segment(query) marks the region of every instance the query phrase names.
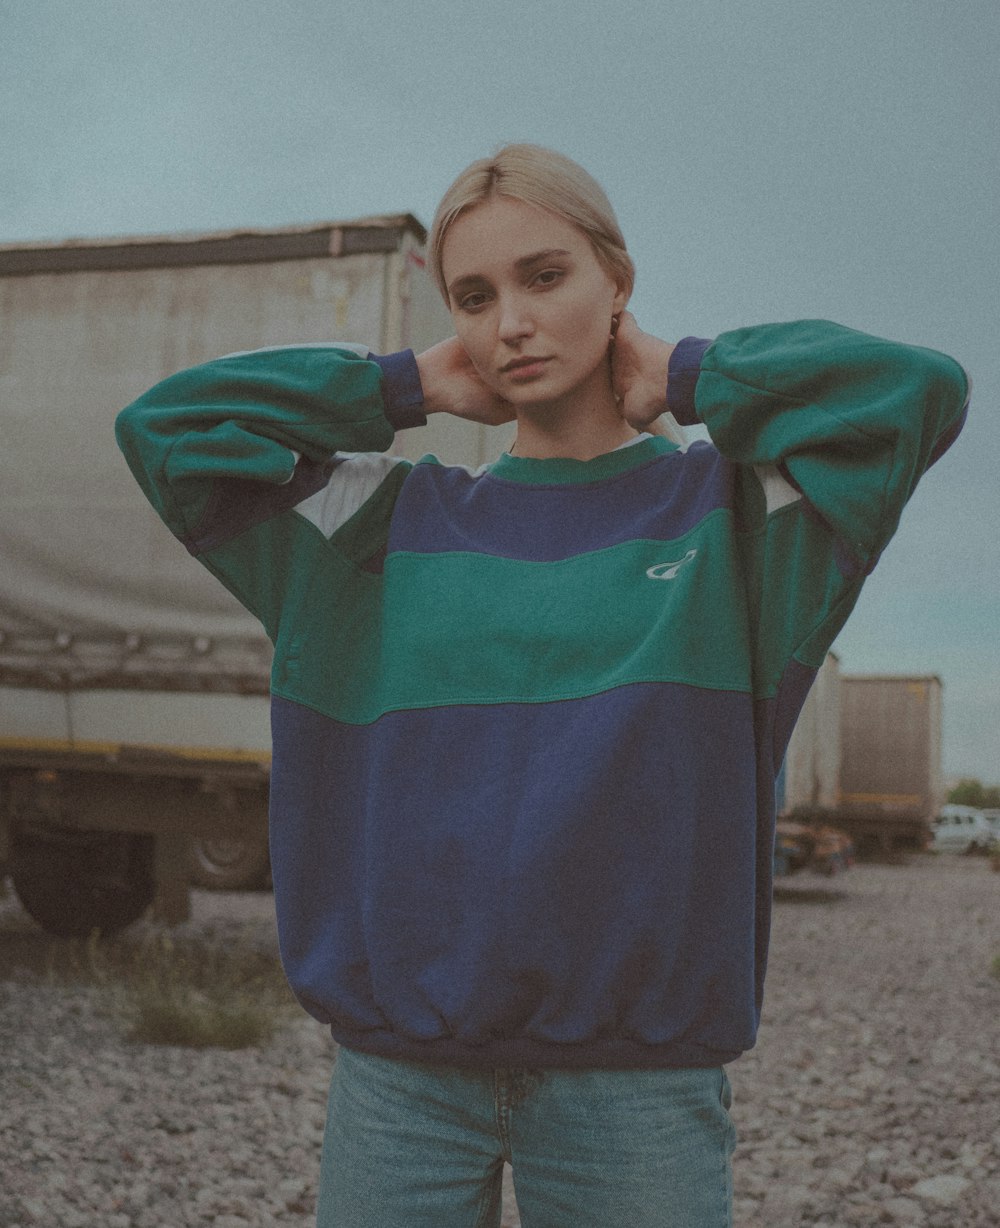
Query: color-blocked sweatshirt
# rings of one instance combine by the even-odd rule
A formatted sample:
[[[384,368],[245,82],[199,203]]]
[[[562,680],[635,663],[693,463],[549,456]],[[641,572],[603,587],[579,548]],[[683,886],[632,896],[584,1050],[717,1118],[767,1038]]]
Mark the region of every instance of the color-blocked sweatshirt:
[[[347,346],[294,346],[230,356],[164,380],[120,415],[118,439],[139,482],[172,531],[261,621],[273,642],[271,826],[272,863],[282,962],[297,997],[340,1043],[374,1054],[479,1067],[638,1067],[719,1065],[753,1045],[761,1006],[770,916],[775,776],[808,688],[922,473],[955,438],[964,417],[968,382],[953,359],[815,320],[735,330],[711,342],[687,337],[672,353],[668,404],[681,424],[704,423],[712,439],[683,448],[653,436],[589,461],[504,457],[480,471],[387,455],[396,429],[424,422],[416,366],[410,353],[380,358]]]

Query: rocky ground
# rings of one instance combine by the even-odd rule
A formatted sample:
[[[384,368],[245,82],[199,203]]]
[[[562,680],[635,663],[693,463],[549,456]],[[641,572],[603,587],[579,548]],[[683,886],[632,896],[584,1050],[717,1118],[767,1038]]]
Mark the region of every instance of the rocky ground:
[[[1000,951],[1000,879],[983,859],[914,857],[903,866],[859,866],[835,881],[797,875],[781,892],[776,904],[767,1004],[758,1047],[730,1068],[740,1142],[735,1161],[736,1228],[797,1228],[808,1225],[919,1225],[925,1228],[984,1228],[1000,1224],[1000,981],[990,970]],[[231,1052],[158,1047],[123,1041],[120,1022],[108,1009],[106,989],[52,975],[59,955],[8,894],[0,908],[0,1228],[264,1228],[311,1225],[332,1044],[320,1026],[294,1015],[275,1040],[257,1049]],[[270,896],[197,894],[194,918],[180,931],[265,949],[274,947]],[[516,1206],[509,1197],[503,1223],[516,1228]],[[142,942],[143,925],[128,940]]]

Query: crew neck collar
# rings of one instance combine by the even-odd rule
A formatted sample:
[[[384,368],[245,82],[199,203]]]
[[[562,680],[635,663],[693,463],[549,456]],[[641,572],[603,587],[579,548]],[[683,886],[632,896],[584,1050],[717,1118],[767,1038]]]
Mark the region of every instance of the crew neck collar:
[[[535,484],[573,484],[593,482],[615,477],[639,466],[659,455],[676,450],[676,445],[661,436],[646,433],[628,441],[614,450],[585,461],[569,458],[537,458],[513,456],[505,452],[488,468],[491,475],[505,480]]]

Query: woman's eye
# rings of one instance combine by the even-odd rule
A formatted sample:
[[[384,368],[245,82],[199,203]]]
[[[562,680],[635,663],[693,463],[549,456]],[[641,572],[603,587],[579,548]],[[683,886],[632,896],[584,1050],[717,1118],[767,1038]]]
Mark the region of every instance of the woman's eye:
[[[546,286],[552,285],[559,281],[563,275],[563,270],[559,269],[547,269],[540,272],[535,279],[535,283],[539,285]]]
[[[462,310],[467,311],[475,310],[484,305],[486,301],[486,295],[481,292],[476,292],[467,295],[461,299],[459,305]]]

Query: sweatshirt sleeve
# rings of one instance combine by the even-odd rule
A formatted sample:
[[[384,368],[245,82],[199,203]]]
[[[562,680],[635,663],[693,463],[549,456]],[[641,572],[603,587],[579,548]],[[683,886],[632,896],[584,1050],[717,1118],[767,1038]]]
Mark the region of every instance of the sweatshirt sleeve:
[[[676,346],[670,362],[668,406],[681,425],[704,424],[720,453],[737,463],[774,467],[832,531],[845,554],[860,571],[869,571],[898,525],[900,514],[923,472],[950,446],[962,426],[968,399],[968,380],[956,361],[930,349],[894,343],[825,321],[810,320],[734,330],[710,341],[687,337]]]
[[[423,424],[422,393],[412,352],[377,357],[362,347],[339,345],[299,345],[229,355],[174,375],[159,383],[121,412],[116,423],[116,437],[135,478],[166,526],[258,616],[272,634],[280,608],[281,575],[294,533],[279,527],[291,511],[304,507],[326,539],[348,522],[347,541],[377,550],[377,527],[357,527],[362,506],[372,511],[360,520],[388,520],[393,492],[407,463],[385,454],[398,428]]]
[[[116,423],[116,437],[135,478],[168,527],[187,544],[196,536],[217,481],[229,479],[279,486],[292,481],[300,458],[317,465],[327,461],[337,452],[386,451],[397,427],[421,423],[419,382],[411,352],[379,359],[356,347],[316,345],[283,347],[230,355],[179,373],[159,383],[121,412]]]

